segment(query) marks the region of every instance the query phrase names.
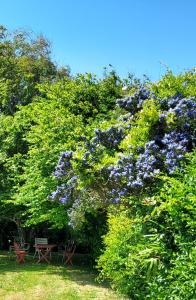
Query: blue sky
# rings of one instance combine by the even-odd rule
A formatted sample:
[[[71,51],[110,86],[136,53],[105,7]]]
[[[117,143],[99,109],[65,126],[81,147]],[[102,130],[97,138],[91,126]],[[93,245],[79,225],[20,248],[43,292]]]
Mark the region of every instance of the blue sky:
[[[37,34],[42,33],[52,42],[53,56],[55,61],[60,65],[70,65],[72,73],[81,72],[91,72],[101,75],[103,71],[103,67],[111,63],[121,76],[125,76],[129,72],[133,73],[140,77],[145,73],[153,80],[158,80],[165,71],[164,64],[177,73],[196,66],[196,0],[93,0],[12,0],[0,0],[0,23],[6,26],[10,29],[24,28],[26,30],[32,30]]]

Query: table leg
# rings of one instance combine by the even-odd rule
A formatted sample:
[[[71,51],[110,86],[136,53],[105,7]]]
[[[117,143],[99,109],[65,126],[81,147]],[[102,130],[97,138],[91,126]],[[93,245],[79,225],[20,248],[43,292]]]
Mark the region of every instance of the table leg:
[[[48,256],[50,251],[46,250],[46,252],[42,251],[40,251],[40,257],[37,263],[41,263],[40,262],[45,260],[49,265],[50,262],[47,257]]]

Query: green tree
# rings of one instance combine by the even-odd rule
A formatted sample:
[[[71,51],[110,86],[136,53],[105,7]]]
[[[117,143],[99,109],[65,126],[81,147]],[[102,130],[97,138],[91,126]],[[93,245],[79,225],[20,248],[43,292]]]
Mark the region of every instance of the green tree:
[[[67,76],[69,72],[65,72],[65,68],[58,71],[56,66],[52,61],[50,56],[51,52],[50,47],[50,43],[42,36],[38,36],[34,37],[32,34],[22,31],[17,31],[13,33],[9,33],[5,27],[0,26],[0,109],[7,114],[12,114],[16,111],[16,107],[20,105],[25,105],[33,101],[33,97],[40,94],[36,84],[46,81],[51,81],[55,79],[57,75],[60,77]]]

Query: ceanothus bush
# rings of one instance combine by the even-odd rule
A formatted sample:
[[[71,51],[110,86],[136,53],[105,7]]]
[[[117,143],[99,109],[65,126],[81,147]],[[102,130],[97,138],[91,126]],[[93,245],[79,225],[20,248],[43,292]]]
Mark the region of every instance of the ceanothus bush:
[[[135,92],[133,96],[128,96],[122,99],[117,99],[117,101],[116,102],[119,107],[124,109],[130,112],[132,113],[130,114],[134,114],[142,108],[142,105],[145,100],[150,99],[150,95],[151,95],[150,91],[143,87],[142,87],[136,92]]]
[[[70,161],[72,157],[72,152],[63,152],[60,157],[57,165],[54,172],[54,176],[59,179],[63,177],[64,176],[68,175],[69,172],[72,168],[71,162]]]
[[[120,128],[114,127],[113,126],[108,129],[104,131],[99,130],[101,129],[96,129],[95,132],[97,139],[95,140],[104,146],[110,149],[115,148],[123,139],[125,135],[124,132],[123,128]]]
[[[95,131],[95,136],[90,140],[84,137],[85,147],[82,159],[77,161],[81,163],[83,169],[93,170],[93,165],[99,161],[99,155],[104,153],[107,149],[118,153],[120,158],[118,159],[117,163],[109,166],[103,166],[96,175],[106,179],[106,191],[108,199],[111,203],[118,203],[124,197],[131,195],[137,195],[147,191],[148,189],[155,181],[160,172],[165,172],[170,175],[177,170],[187,151],[191,151],[194,145],[194,136],[193,125],[196,114],[196,104],[194,98],[184,98],[183,95],[177,95],[168,99],[157,99],[160,106],[160,115],[158,123],[151,140],[147,142],[143,147],[139,147],[133,152],[129,154],[124,154],[119,147],[121,142],[126,136],[126,130],[134,125],[134,114],[142,109],[142,105],[144,101],[148,101],[152,95],[149,90],[143,87],[132,96],[117,100],[117,105],[130,113],[118,117],[117,123],[106,130],[102,130],[98,128]],[[66,184],[58,187],[56,192],[53,193],[53,198],[65,203],[71,200],[73,189],[77,189],[77,178],[74,174],[71,161],[74,159],[71,152],[64,152],[61,156],[55,170],[54,175],[59,179],[67,177]],[[174,116],[172,125],[167,123],[170,115]],[[78,206],[80,202],[77,195],[77,200],[73,206]]]

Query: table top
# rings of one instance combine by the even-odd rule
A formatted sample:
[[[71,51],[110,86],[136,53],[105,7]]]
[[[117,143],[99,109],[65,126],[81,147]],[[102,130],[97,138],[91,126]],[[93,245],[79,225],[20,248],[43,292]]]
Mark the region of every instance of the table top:
[[[44,248],[51,249],[57,246],[56,244],[35,244],[33,247],[41,249],[46,249]]]

